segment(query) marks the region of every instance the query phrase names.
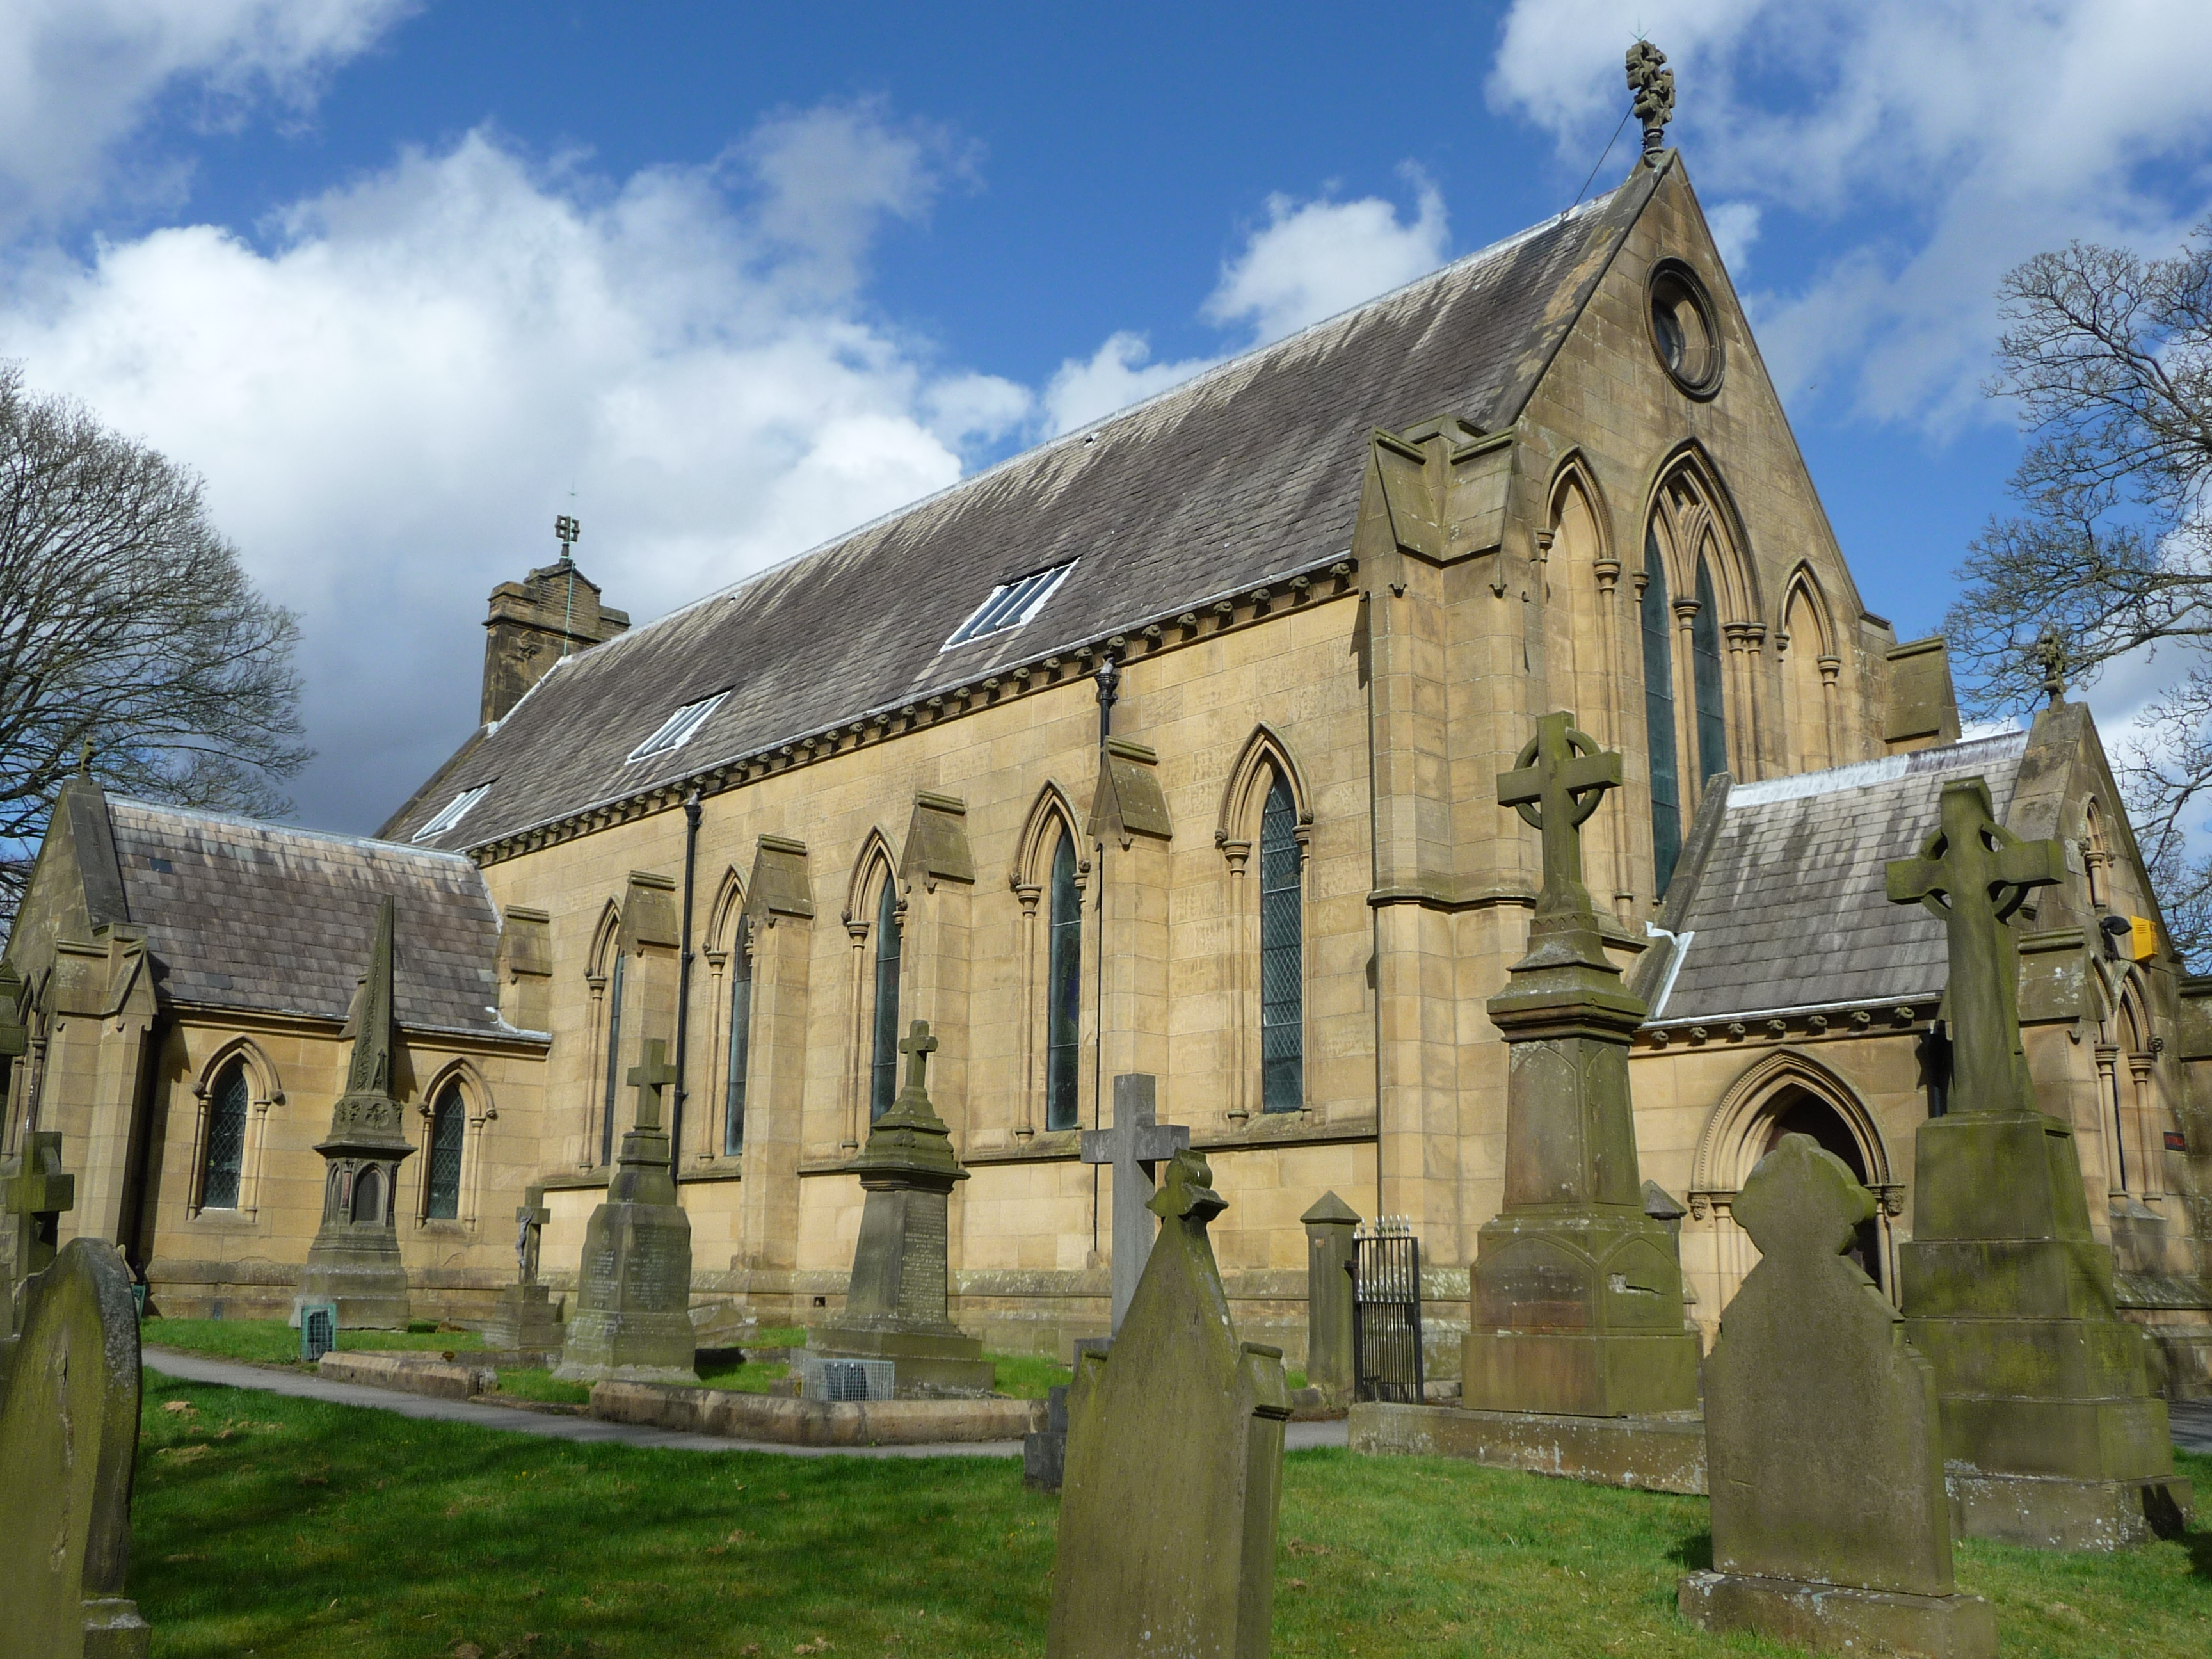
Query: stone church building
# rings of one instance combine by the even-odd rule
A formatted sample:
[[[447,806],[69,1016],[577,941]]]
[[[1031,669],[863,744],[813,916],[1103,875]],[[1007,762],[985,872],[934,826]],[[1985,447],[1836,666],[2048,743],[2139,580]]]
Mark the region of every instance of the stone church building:
[[[1118,1073],[1153,1073],[1164,1121],[1188,1125],[1231,1206],[1212,1231],[1242,1328],[1302,1346],[1305,1210],[1332,1189],[1364,1213],[1408,1217],[1426,1252],[1435,1358],[1455,1366],[1475,1231],[1501,1201],[1505,1051],[1483,1009],[1522,949],[1536,887],[1537,838],[1495,794],[1540,713],[1570,708],[1626,773],[1585,831],[1585,868],[1618,958],[1652,1009],[1631,1066],[1650,1205],[1672,1214],[1707,1334],[1752,1258],[1729,1200],[1780,1133],[1811,1132],[1883,1196],[1859,1252],[1886,1289],[1908,1225],[1914,1129],[1946,1100],[1942,928],[1883,896],[1883,862],[1917,850],[1947,779],[1980,774],[2014,830],[2064,840],[2073,878],[2023,915],[2023,1009],[2045,1106],[2071,1121],[2130,1314],[2156,1331],[2175,1388],[2212,1388],[2212,990],[2173,955],[2087,712],[2058,697],[2028,731],[1961,740],[1941,641],[1904,642],[1862,601],[1676,153],[1655,151],[1612,193],[649,624],[633,627],[566,561],[492,595],[479,728],[371,841],[128,803],[82,778],[64,793],[5,961],[21,975],[29,1043],[7,1093],[8,1147],[30,1126],[61,1129],[81,1196],[63,1225],[118,1240],[169,1313],[283,1314],[324,1202],[320,1158],[381,896],[396,899],[399,1073],[414,1150],[388,1194],[419,1315],[479,1317],[512,1273],[513,1212],[527,1182],[547,1188],[549,1277],[565,1284],[634,1104],[623,1077],[653,1038],[678,1063],[678,1188],[694,1228],[695,1297],[800,1322],[841,1304],[862,1199],[848,1164],[890,1098],[905,1023],[931,1022],[931,1092],[967,1168],[950,1221],[957,1317],[995,1348],[1060,1349],[1105,1325],[1110,1174],[1079,1158]]]

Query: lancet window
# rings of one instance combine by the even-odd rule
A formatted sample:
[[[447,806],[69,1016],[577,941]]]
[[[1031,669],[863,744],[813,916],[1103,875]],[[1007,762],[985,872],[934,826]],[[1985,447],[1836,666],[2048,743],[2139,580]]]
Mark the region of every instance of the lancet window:
[[[1680,794],[1677,759],[1672,647],[1672,626],[1664,562],[1655,528],[1647,532],[1645,551],[1646,581],[1640,605],[1647,738],[1650,763],[1652,830],[1656,895],[1663,898],[1679,857],[1681,845]]]
[[[201,1207],[204,1209],[237,1209],[239,1202],[249,1105],[249,1086],[243,1062],[234,1061],[222,1073],[210,1095],[201,1181]]]
[[[1263,1110],[1271,1112],[1297,1109],[1304,1104],[1303,1057],[1303,915],[1302,851],[1297,837],[1297,817],[1291,793],[1281,773],[1275,772],[1263,809],[1260,842],[1261,1015]]]
[[[621,1047],[626,955],[617,949],[606,994],[607,1008],[605,1027],[605,1066],[599,1159],[602,1165],[611,1164],[614,1152],[613,1130],[622,1075]]]
[[[750,1029],[753,983],[750,918],[740,918],[737,925],[731,960],[730,1020],[722,1149],[725,1155],[736,1155],[743,1151],[749,1061]]]
[[[466,1121],[465,1101],[459,1081],[447,1082],[433,1106],[426,1162],[424,1213],[425,1219],[453,1219],[458,1218]]]
[[[897,908],[896,880],[887,872],[881,888],[875,932],[874,992],[869,1099],[871,1123],[883,1116],[890,1109],[896,1094],[900,1039],[899,975],[902,939]]]
[[[1077,879],[1077,857],[1073,836],[1064,825],[1056,841],[1050,879],[1047,984],[1046,1127],[1052,1131],[1078,1127],[1078,1089],[1080,1033],[1081,933],[1082,929],[1081,890]]]
[[[1697,608],[1691,627],[1693,690],[1699,782],[1729,769],[1719,617],[1709,563],[1702,558],[1698,562],[1695,592]]]

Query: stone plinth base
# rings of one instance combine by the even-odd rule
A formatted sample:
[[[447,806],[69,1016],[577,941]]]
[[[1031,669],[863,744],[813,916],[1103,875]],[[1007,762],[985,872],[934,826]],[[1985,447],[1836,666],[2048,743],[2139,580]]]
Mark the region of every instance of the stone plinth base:
[[[1024,1449],[1024,1484],[1030,1489],[1056,1495],[1063,1486],[1067,1441],[1066,1385],[1059,1385],[1048,1389],[1045,1422],[1042,1428],[1026,1434]]]
[[[488,1346],[509,1350],[553,1350],[562,1346],[562,1331],[555,1320],[549,1287],[540,1284],[516,1284],[501,1291],[483,1330]]]
[[[1959,1536],[1985,1538],[2033,1547],[2086,1551],[2113,1551],[2181,1534],[2187,1522],[2193,1498],[2191,1480],[2173,1475],[2126,1480],[2090,1481],[2043,1476],[1989,1474],[1954,1462],[1945,1471],[1954,1532]]]
[[[146,1659],[150,1645],[150,1627],[139,1613],[134,1601],[124,1598],[88,1599],[84,1601],[83,1659]]]
[[[1677,1606],[1685,1620],[1715,1632],[1742,1629],[1818,1651],[1872,1655],[1894,1652],[1931,1659],[1993,1659],[1997,1650],[1994,1612],[1987,1601],[1972,1595],[1929,1596],[1700,1571],[1680,1581]]]
[[[1600,1418],[1469,1410],[1456,1407],[1360,1402],[1349,1408],[1349,1444],[1355,1454],[1446,1456],[1598,1484],[1691,1494],[1707,1492],[1704,1421],[1693,1413],[1655,1417]]]
[[[902,1400],[981,1396],[991,1394],[995,1378],[992,1363],[983,1358],[981,1341],[956,1331],[938,1333],[831,1326],[810,1332],[808,1351],[824,1357],[890,1359],[896,1365],[896,1398]]]
[[[1018,1440],[1042,1426],[1045,1402],[999,1398],[878,1402],[820,1403],[699,1387],[672,1387],[627,1382],[605,1382],[593,1388],[590,1412],[596,1418],[751,1441],[813,1446],[1004,1443]]]
[[[560,1358],[551,1374],[560,1380],[597,1382],[609,1381],[696,1383],[696,1346],[688,1312],[680,1309],[672,1313],[580,1310],[568,1322]]]
[[[1698,1402],[1698,1339],[1687,1332],[1620,1333],[1478,1330],[1470,1330],[1462,1345],[1462,1398],[1469,1409],[1518,1412],[1540,1401],[1557,1413],[1604,1417],[1643,1416],[1695,1410]]]
[[[319,1261],[313,1250],[301,1272],[291,1310],[291,1323],[296,1327],[302,1303],[331,1302],[337,1306],[337,1328],[405,1330],[410,1316],[408,1278],[395,1243],[388,1258],[379,1253],[365,1260],[350,1249]]]
[[[436,1398],[463,1401],[497,1389],[497,1370],[478,1363],[451,1363],[406,1355],[332,1351],[318,1361],[318,1374],[327,1380],[392,1389]]]

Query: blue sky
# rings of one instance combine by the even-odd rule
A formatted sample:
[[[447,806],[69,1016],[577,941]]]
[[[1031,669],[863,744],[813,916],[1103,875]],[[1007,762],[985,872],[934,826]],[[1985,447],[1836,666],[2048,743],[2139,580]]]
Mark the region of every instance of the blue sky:
[[[0,21],[1,353],[203,471],[216,513],[265,589],[302,613],[310,738],[322,753],[295,792],[307,823],[368,830],[465,734],[475,711],[484,592],[550,552],[549,523],[574,489],[584,567],[641,617],[657,614],[1026,445],[1558,211],[1571,202],[1626,107],[1620,58],[1640,25],[1674,58],[1682,147],[1868,603],[1911,635],[1936,625],[1966,539],[2002,500],[2019,438],[1986,398],[1995,278],[2021,257],[2077,235],[2167,251],[2212,204],[2212,140],[2191,69],[2212,46],[2212,8],[2142,0],[1805,6],[1741,1],[1451,4],[1395,18],[1342,6],[1040,9],[329,0],[19,0]],[[1626,172],[1634,134],[1623,132],[1592,188]]]

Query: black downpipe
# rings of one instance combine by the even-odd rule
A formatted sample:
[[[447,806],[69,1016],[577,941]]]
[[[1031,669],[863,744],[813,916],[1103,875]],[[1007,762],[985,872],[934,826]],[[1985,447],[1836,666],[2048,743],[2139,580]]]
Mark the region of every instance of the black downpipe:
[[[1095,842],[1096,914],[1097,918],[1094,985],[1094,1128],[1103,1127],[1103,1073],[1104,975],[1103,936],[1106,930],[1106,844],[1103,834]],[[1112,710],[1117,700],[1121,672],[1110,653],[1104,657],[1096,676],[1099,715],[1099,771],[1102,781],[1109,760],[1105,749],[1112,731]],[[1093,1257],[1099,1249],[1101,1228],[1102,1166],[1093,1164]]]
[[[678,991],[674,1064],[676,1077],[670,1125],[672,1177],[679,1171],[685,1103],[688,1099],[687,1067],[689,997],[693,963],[693,907],[697,837],[702,817],[701,794],[696,788],[684,799],[686,830],[681,923]]]

